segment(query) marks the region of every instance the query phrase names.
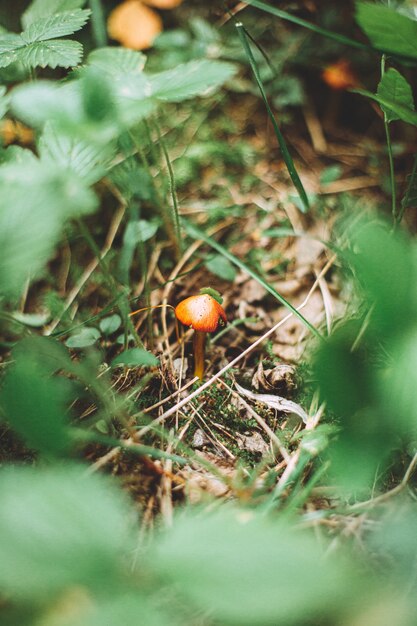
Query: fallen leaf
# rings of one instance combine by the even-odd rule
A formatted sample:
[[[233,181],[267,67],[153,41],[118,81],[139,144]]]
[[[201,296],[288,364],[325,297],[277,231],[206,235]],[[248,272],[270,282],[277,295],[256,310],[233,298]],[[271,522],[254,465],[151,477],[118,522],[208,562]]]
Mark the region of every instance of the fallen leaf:
[[[305,424],[307,423],[308,415],[300,405],[292,401],[277,395],[271,394],[264,394],[254,393],[242,387],[237,382],[235,384],[237,391],[244,396],[252,400],[266,404],[269,408],[286,413],[293,413],[299,416]]]
[[[137,50],[142,50],[151,47],[155,37],[163,30],[162,20],[158,14],[138,0],[125,0],[110,13],[107,24],[108,33],[111,38],[117,41],[125,47]]]

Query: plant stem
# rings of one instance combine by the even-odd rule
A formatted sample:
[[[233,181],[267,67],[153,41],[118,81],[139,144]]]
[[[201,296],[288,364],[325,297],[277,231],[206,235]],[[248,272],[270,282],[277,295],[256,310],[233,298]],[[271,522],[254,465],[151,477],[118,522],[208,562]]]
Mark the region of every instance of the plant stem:
[[[193,342],[194,346],[194,376],[199,378],[201,380],[203,379],[204,371],[204,360],[205,350],[206,332],[194,330],[194,338]]]
[[[383,111],[384,115],[384,124],[386,139],[389,163],[390,173],[391,199],[392,215],[395,224],[398,219],[397,213],[396,198],[396,188],[395,175],[394,162],[392,150],[392,145],[389,127],[389,121],[387,115],[385,111]],[[381,63],[381,79],[385,73],[385,68],[386,56],[382,54]]]
[[[107,34],[106,23],[105,19],[102,5],[100,0],[89,0],[89,4],[92,12],[91,19],[92,28],[94,41],[97,48],[106,46],[108,42],[107,39]]]

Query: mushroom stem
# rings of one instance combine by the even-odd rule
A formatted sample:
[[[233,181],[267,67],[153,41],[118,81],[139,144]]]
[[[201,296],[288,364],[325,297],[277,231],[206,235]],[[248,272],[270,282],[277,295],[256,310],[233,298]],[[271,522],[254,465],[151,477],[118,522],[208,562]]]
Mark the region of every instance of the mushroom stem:
[[[194,376],[198,377],[201,381],[203,379],[204,369],[205,344],[206,340],[206,332],[202,331],[195,330],[194,335]]]

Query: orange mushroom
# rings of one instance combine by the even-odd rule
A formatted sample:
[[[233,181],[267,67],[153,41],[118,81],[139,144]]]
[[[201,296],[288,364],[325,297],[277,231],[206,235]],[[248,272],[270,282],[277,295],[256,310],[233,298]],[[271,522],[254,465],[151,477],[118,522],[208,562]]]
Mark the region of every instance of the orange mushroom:
[[[226,314],[220,303],[211,295],[203,292],[198,295],[192,296],[185,299],[178,304],[175,309],[175,314],[177,318],[181,323],[194,329],[194,364],[195,370],[193,374],[202,380],[204,372],[204,358],[206,333],[215,331],[220,321],[227,322]]]
[[[329,87],[337,91],[350,89],[359,86],[359,82],[357,77],[353,70],[349,60],[342,58],[332,64],[326,66],[322,72],[322,78]]]

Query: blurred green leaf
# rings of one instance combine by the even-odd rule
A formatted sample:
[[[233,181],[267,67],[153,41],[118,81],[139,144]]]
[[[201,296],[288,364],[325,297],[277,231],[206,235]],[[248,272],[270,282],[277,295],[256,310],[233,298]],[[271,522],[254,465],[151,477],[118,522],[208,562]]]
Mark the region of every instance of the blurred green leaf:
[[[119,315],[115,314],[104,318],[100,321],[99,326],[100,329],[103,334],[108,335],[113,333],[120,328],[122,321]]]
[[[135,245],[140,242],[144,243],[153,237],[156,233],[158,229],[159,225],[159,221],[154,219],[155,220],[134,220],[129,223],[126,230],[125,237],[129,242]]]
[[[407,81],[397,70],[390,68],[384,74],[378,86],[377,94],[381,99],[389,101],[413,111],[415,110],[414,101],[411,87]],[[386,115],[388,123],[389,122],[400,119],[400,116],[394,111],[384,106],[381,107]]]
[[[381,406],[381,413],[386,416],[386,420],[392,420],[398,434],[409,439],[417,438],[417,336],[416,327],[405,329],[391,346],[390,362],[385,369],[376,372],[376,376]]]
[[[159,360],[151,353],[143,349],[139,348],[133,348],[124,351],[115,358],[113,360],[111,364],[112,367],[124,366],[133,367],[146,366],[155,367],[159,365]]]
[[[65,341],[65,345],[70,348],[77,348],[79,349],[88,347],[94,345],[100,337],[100,332],[96,328],[84,326],[80,330],[73,334]]]
[[[351,350],[361,328],[361,321],[353,321],[338,328],[327,341],[320,346],[316,352],[314,363],[315,376],[329,408],[340,416],[353,415],[370,404],[372,400],[371,387],[371,376],[365,355],[362,350]]]
[[[41,313],[23,313],[19,311],[16,311],[12,314],[14,319],[23,324],[29,327],[38,328],[42,327],[47,323],[51,316],[49,312]]]
[[[229,63],[218,61],[213,61],[204,59],[182,64],[178,66],[174,69],[159,73],[149,77],[153,97],[159,100],[173,102],[178,102],[192,97],[198,95],[203,95],[218,87],[235,75],[237,67]]]
[[[93,603],[89,602],[83,607],[82,601],[74,607],[75,616],[63,617],[58,623],[43,622],[41,626],[82,626],[127,626],[137,626],[141,624],[148,626],[178,626],[183,623],[176,619],[171,609],[167,613],[157,604],[161,604],[161,600],[142,593],[125,591],[112,593],[107,598],[101,597]],[[75,595],[74,600],[74,605],[78,599]]]
[[[325,185],[329,184],[339,179],[342,173],[342,169],[340,165],[336,164],[324,168],[320,174],[320,184]]]
[[[65,170],[69,170],[84,180],[89,185],[94,184],[103,177],[110,166],[111,159],[113,156],[114,149],[112,145],[105,147],[92,145],[91,143],[71,137],[67,134],[59,133],[55,126],[50,123],[46,123],[42,134],[39,141],[39,153],[41,161],[46,164],[54,164]]]
[[[7,372],[2,390],[0,392],[0,403],[4,417],[14,431],[19,434],[28,446],[46,455],[61,455],[66,453],[70,445],[67,420],[67,408],[68,398],[67,389],[62,380],[50,378],[48,369],[42,365],[33,353],[29,351],[25,354],[17,353],[16,361]]]
[[[146,57],[143,53],[125,48],[121,47],[104,47],[93,51],[88,57],[88,64],[99,69],[116,80],[120,80],[125,75],[129,76],[142,73],[146,61]]]
[[[236,276],[236,271],[234,267],[230,261],[221,255],[215,255],[209,260],[205,264],[206,268],[212,273],[217,276],[225,280],[233,282]]]
[[[96,196],[69,172],[63,172],[52,166],[45,167],[37,161],[33,160],[30,169],[23,164],[8,163],[0,167],[0,183],[2,190],[0,201],[0,294],[17,295],[28,277],[36,277],[51,255],[67,220],[73,217],[92,212],[96,206]]]
[[[134,514],[122,492],[110,481],[97,474],[87,476],[85,466],[55,465],[48,468],[36,469],[25,467],[4,469],[0,470],[0,498],[2,505],[0,512],[0,586],[3,592],[17,598],[39,602],[76,585],[84,585],[101,593],[113,588],[114,583],[120,580],[124,559],[132,545],[129,522],[134,519]]]
[[[388,52],[413,58],[417,58],[417,21],[414,20],[400,13],[394,8],[368,2],[356,2],[356,19],[359,25],[366,34],[375,48]]]
[[[370,327],[373,332],[394,334],[401,331],[404,327],[415,315],[415,301],[409,299],[415,289],[413,272],[409,271],[414,265],[413,251],[408,240],[404,234],[391,232],[387,225],[380,221],[368,222],[361,222],[352,232],[351,240],[353,252],[347,255],[348,260],[353,268],[363,290],[363,295],[369,307],[373,307],[372,315],[373,323]]]
[[[301,623],[307,616],[310,623],[333,623],[342,599],[353,592],[352,580],[348,578],[350,567],[340,553],[337,559],[325,559],[324,551],[311,533],[248,512],[223,507],[219,512],[199,515],[189,512],[177,518],[173,528],[160,539],[151,555],[152,566],[169,581],[174,582],[179,594],[190,605],[208,611],[213,618],[223,624],[255,625]]]
[[[42,126],[48,121],[60,122],[71,120],[81,122],[82,111],[81,104],[81,100],[78,93],[74,89],[72,84],[68,85],[60,85],[53,81],[41,80],[32,83],[19,85],[13,91],[11,103],[12,109],[16,116],[29,125],[36,127]]]

